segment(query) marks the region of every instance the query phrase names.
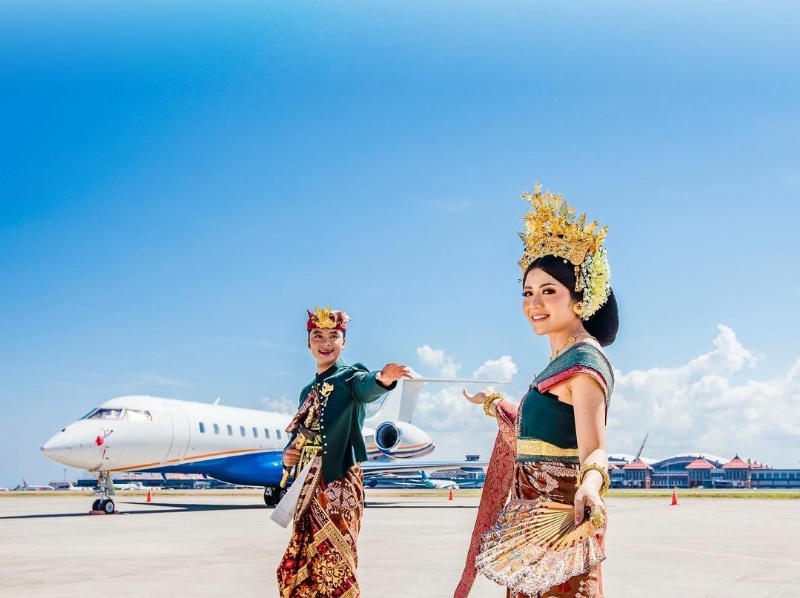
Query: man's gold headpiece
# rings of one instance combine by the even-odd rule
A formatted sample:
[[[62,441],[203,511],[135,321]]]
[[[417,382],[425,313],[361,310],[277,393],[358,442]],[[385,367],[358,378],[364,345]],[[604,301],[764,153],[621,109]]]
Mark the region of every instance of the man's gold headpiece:
[[[597,230],[597,221],[586,223],[586,213],[576,219],[576,210],[565,202],[561,194],[554,194],[549,191],[542,193],[542,186],[536,182],[533,193],[525,192],[521,197],[530,203],[531,208],[523,218],[526,231],[519,234],[524,244],[524,253],[519,263],[523,274],[535,259],[548,255],[562,258],[575,266],[576,284],[575,291],[583,293],[584,308],[581,317],[585,321],[606,302],[610,293],[610,271],[606,251],[602,246],[608,227]]]
[[[329,306],[325,308],[315,307],[313,312],[307,310],[308,315],[307,324],[307,331],[317,328],[324,329],[336,329],[345,331],[350,320],[349,316],[344,311],[338,310],[332,310]]]

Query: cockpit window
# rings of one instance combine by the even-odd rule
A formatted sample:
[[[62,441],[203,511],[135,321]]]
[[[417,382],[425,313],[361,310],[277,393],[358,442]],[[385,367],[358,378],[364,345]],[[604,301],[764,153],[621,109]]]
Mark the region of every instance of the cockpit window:
[[[123,409],[117,409],[99,408],[94,411],[88,415],[86,419],[116,420],[121,419],[124,411]]]
[[[89,412],[83,419],[116,420],[147,421],[151,421],[152,419],[150,412],[145,410],[121,409],[104,408],[98,408]]]
[[[134,421],[151,421],[152,419],[149,411],[141,410],[137,410],[127,409],[123,419],[128,419]]]

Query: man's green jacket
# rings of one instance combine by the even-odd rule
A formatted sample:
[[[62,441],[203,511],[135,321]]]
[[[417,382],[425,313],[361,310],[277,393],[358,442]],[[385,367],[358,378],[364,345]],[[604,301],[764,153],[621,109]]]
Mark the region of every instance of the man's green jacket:
[[[396,387],[396,382],[389,387],[382,386],[376,379],[378,371],[371,372],[361,364],[347,365],[339,359],[335,364],[320,374],[316,374],[314,380],[301,390],[298,406],[302,405],[310,391],[317,385],[319,393],[325,383],[333,385],[333,389],[330,393],[321,414],[320,423],[320,432],[322,443],[322,474],[325,482],[329,483],[344,476],[345,472],[356,463],[366,461],[368,457],[362,432],[366,409],[365,405],[375,401],[388,391]],[[290,445],[296,436],[296,431],[290,439]]]

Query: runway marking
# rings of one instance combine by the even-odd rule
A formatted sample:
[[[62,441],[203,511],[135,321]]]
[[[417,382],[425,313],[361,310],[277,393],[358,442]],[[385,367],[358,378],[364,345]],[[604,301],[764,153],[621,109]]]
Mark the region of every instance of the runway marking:
[[[731,558],[736,558],[748,560],[760,560],[772,563],[779,563],[783,564],[796,565],[800,566],[800,561],[794,561],[755,556],[701,550],[684,548],[680,548],[624,542],[614,542],[612,544],[640,548],[645,548],[678,552],[683,552]]]

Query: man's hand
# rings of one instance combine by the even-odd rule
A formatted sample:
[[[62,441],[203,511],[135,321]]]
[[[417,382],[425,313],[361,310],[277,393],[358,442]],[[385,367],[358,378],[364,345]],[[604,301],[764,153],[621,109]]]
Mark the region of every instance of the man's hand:
[[[301,456],[301,451],[291,446],[284,449],[282,456],[283,465],[286,467],[291,467],[296,465],[299,463]]]
[[[405,365],[394,363],[387,363],[381,370],[376,377],[376,380],[383,386],[388,387],[401,378],[411,378],[411,370]]]

